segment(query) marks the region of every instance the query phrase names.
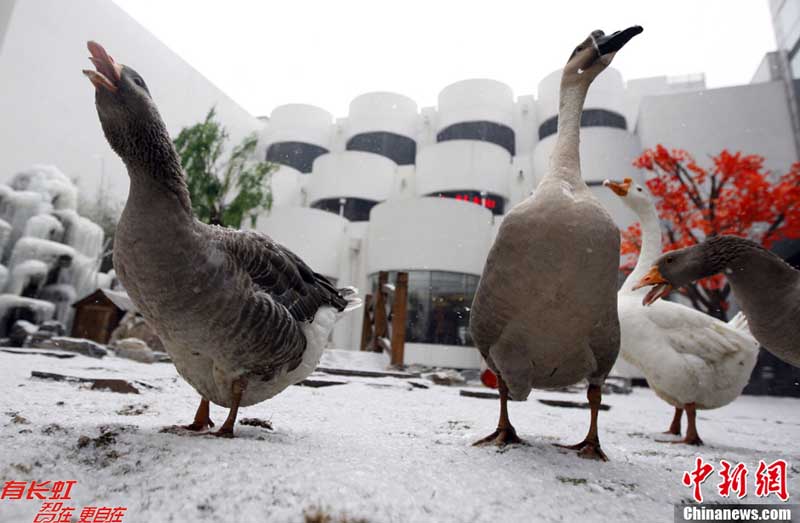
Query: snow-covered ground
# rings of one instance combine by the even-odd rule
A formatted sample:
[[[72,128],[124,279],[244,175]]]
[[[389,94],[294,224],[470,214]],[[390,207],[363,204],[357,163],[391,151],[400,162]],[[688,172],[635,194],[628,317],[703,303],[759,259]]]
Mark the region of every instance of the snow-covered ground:
[[[800,399],[743,396],[727,408],[700,412],[698,428],[707,446],[696,448],[654,442],[671,420],[671,409],[648,390],[636,389],[629,395],[605,395],[604,402],[612,408],[600,414],[601,438],[610,463],[587,461],[551,445],[555,442],[575,443],[584,436],[588,421],[588,410],[547,406],[535,400],[543,398],[584,401],[583,395],[535,391],[527,402],[510,404],[511,420],[528,445],[503,449],[471,447],[470,443],[495,429],[497,400],[460,397],[458,387],[415,388],[404,379],[327,377],[348,384],[319,388],[293,386],[272,400],[240,411],[240,416],[271,420],[275,430],[237,424],[237,438],[232,440],[158,432],[166,425],[190,422],[200,398],[167,364],[143,364],[111,357],[100,360],[79,356],[68,359],[0,352],[0,481],[77,480],[69,506],[83,506],[128,507],[123,522],[302,522],[309,507],[321,507],[337,521],[344,514],[353,522],[672,521],[674,503],[690,502],[690,490],[681,484],[682,471],[689,470],[698,454],[718,468],[720,459],[748,464],[750,484],[759,458],[769,462],[781,458],[790,463],[788,489],[794,503],[800,493]],[[90,390],[84,385],[30,378],[33,370],[85,377],[124,378],[154,385],[137,395]],[[31,522],[42,501],[0,500],[0,522]],[[702,487],[707,501],[721,501],[715,491],[719,478],[711,477]],[[227,411],[212,405],[212,419],[221,423]],[[747,502],[758,502],[751,483]]]

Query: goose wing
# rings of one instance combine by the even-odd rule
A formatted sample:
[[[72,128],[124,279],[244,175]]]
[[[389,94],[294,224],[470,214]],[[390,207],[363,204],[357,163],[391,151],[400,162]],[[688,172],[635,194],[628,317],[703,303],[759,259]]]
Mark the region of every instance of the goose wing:
[[[685,306],[665,301],[661,301],[658,307],[642,307],[640,313],[644,314],[649,322],[663,333],[670,346],[679,353],[698,357],[709,363],[717,363],[743,352],[756,352],[758,344],[749,333],[717,319]]]
[[[311,321],[320,307],[331,306],[342,312],[348,302],[326,277],[313,271],[304,261],[291,251],[264,234],[252,231],[244,231],[215,227],[212,232],[231,262],[239,269],[248,274],[256,291],[267,293],[277,302],[283,305],[295,320],[302,322]]]

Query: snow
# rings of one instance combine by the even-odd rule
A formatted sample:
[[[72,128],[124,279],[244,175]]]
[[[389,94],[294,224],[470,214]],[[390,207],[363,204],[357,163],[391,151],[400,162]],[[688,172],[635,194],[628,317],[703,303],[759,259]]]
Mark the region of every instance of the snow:
[[[48,240],[58,241],[62,238],[64,231],[64,227],[57,218],[50,214],[42,214],[31,217],[25,225],[23,236],[43,239]]]
[[[72,181],[61,171],[55,166],[38,164],[16,174],[10,183],[11,187],[19,191],[32,191],[37,192],[45,196],[55,209],[77,209],[77,189]]]
[[[20,295],[23,291],[33,280],[37,280],[37,289],[44,285],[49,269],[48,265],[45,262],[34,259],[30,259],[25,261],[20,262],[13,266],[10,276],[8,280],[8,285],[3,292],[16,295]]]
[[[8,294],[0,294],[0,330],[10,326],[4,326],[3,322],[7,321],[7,317],[12,310],[20,308],[29,310],[33,314],[34,318],[27,318],[37,325],[47,320],[52,319],[55,311],[55,305],[47,301]]]
[[[38,238],[24,237],[19,239],[14,246],[9,264],[12,269],[18,264],[31,260],[39,260],[47,264],[48,268],[53,268],[61,263],[62,260],[73,260],[75,256],[75,252],[72,247],[53,241]]]
[[[789,494],[797,497],[800,486],[800,399],[743,396],[725,408],[699,412],[699,430],[707,445],[699,449],[654,442],[671,420],[671,409],[646,388],[627,395],[607,395],[602,399],[612,410],[600,413],[601,438],[609,463],[586,461],[550,445],[555,442],[575,443],[584,436],[588,421],[587,410],[551,407],[535,401],[541,398],[584,401],[583,394],[535,391],[527,402],[510,404],[511,419],[528,445],[503,449],[471,447],[470,443],[494,430],[498,408],[496,400],[461,397],[457,387],[416,388],[399,378],[354,378],[314,374],[312,378],[349,382],[325,388],[293,387],[269,401],[241,410],[240,416],[271,420],[275,431],[237,424],[235,440],[158,432],[163,426],[190,422],[200,398],[167,364],[144,364],[110,356],[100,360],[78,356],[68,359],[0,352],[0,397],[5,398],[0,418],[0,481],[78,480],[70,506],[125,506],[125,523],[145,521],[273,522],[302,521],[303,510],[321,505],[334,516],[342,513],[371,522],[673,521],[673,504],[688,501],[691,491],[680,482],[698,454],[718,467],[719,459],[746,463],[753,472],[760,458],[768,462],[781,458],[790,461]],[[30,379],[33,370],[91,378],[106,377],[141,381],[156,387],[135,395],[89,390],[77,384]],[[0,521],[31,521],[42,502],[0,500]],[[77,445],[82,436],[93,438],[112,431],[109,445]],[[702,486],[707,501],[720,501],[713,478]],[[352,364],[346,354],[328,353],[322,363]],[[220,424],[227,411],[212,405],[212,418]],[[354,366],[375,367],[384,363],[361,358]],[[762,501],[749,494],[747,502]]]

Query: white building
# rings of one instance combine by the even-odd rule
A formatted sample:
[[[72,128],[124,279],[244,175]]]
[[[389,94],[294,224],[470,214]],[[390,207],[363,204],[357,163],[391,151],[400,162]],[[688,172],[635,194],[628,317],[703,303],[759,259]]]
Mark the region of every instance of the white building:
[[[282,165],[274,178],[275,204],[271,214],[259,220],[257,227],[306,257],[313,267],[338,282],[374,292],[379,271],[409,271],[410,277],[406,362],[476,368],[481,360],[468,335],[469,308],[489,249],[504,213],[532,191],[546,172],[556,136],[560,70],[540,81],[537,94],[515,97],[509,87],[495,80],[473,79],[455,83],[441,90],[437,107],[418,109],[414,102],[401,94],[381,92],[363,94],[352,101],[348,116],[336,119],[323,109],[302,104],[277,107],[261,133],[267,159]],[[785,88],[779,79],[767,76],[760,83],[721,89],[706,90],[702,75],[634,80],[625,83],[619,71],[608,69],[591,85],[582,120],[581,157],[585,180],[623,228],[635,219],[601,183],[606,178],[642,177],[631,163],[645,149],[659,144],[688,150],[701,160],[726,148],[765,155],[768,167],[782,173],[798,158]],[[361,315],[354,315],[333,335],[337,346],[357,347],[361,330]]]
[[[235,140],[259,129],[263,157],[281,165],[273,177],[274,210],[260,219],[256,227],[294,250],[316,270],[339,283],[372,292],[379,271],[410,271],[410,286],[406,362],[476,368],[481,361],[468,336],[469,309],[486,256],[505,212],[528,195],[546,172],[555,140],[560,71],[541,79],[536,93],[517,96],[503,83],[486,79],[464,80],[441,89],[436,107],[419,108],[413,100],[396,93],[365,93],[352,101],[347,115],[338,119],[322,108],[298,104],[277,107],[265,122],[252,117],[112,3],[104,1],[7,0],[0,5],[0,109],[0,182],[34,163],[54,163],[88,189],[105,184],[116,195],[124,198],[128,184],[123,166],[107,145],[93,110],[93,91],[79,70],[87,66],[85,41],[93,38],[134,65],[154,88],[154,95],[171,133],[200,120],[213,104]],[[774,59],[766,58],[750,85],[707,90],[702,75],[624,81],[620,72],[609,68],[591,86],[582,120],[581,153],[584,178],[623,228],[634,218],[601,183],[604,178],[641,177],[631,163],[644,149],[659,144],[689,150],[701,161],[725,148],[764,155],[770,168],[782,173],[798,158],[792,118],[794,101]],[[353,314],[334,333],[335,346],[354,349],[360,342],[361,314]]]
[[[127,197],[128,179],[124,166],[105,141],[94,107],[94,90],[80,70],[92,67],[88,59],[87,40],[97,40],[112,54],[135,66],[149,84],[170,132],[175,134],[183,127],[201,121],[212,106],[216,106],[219,117],[229,129],[233,144],[261,127],[261,122],[239,106],[112,2],[105,0],[1,0],[0,5],[0,119],[0,182],[8,181],[14,174],[35,164],[55,164],[72,179],[78,179],[82,194],[89,196],[103,186],[114,199],[122,201]]]

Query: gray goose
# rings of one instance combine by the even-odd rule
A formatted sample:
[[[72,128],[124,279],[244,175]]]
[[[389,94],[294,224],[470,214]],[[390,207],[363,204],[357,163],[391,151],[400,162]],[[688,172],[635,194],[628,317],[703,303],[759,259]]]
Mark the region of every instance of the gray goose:
[[[125,164],[130,178],[130,193],[116,231],[114,258],[115,272],[137,307],[158,334],[181,376],[203,397],[192,424],[182,428],[199,432],[214,426],[209,416],[209,402],[230,408],[229,415],[215,435],[232,438],[238,408],[262,402],[309,375],[317,365],[336,318],[360,303],[353,289],[336,289],[324,276],[317,274],[292,252],[262,234],[207,225],[195,219],[180,161],[156,106],[141,76],[129,67],[116,63],[98,43],[87,43],[95,69],[83,71],[96,88],[95,105],[106,139]]]
[[[796,367],[800,367],[800,272],[792,267],[778,256],[752,241],[734,236],[723,235],[711,237],[699,244],[667,253],[658,258],[648,273],[639,280],[637,287],[654,286],[642,300],[645,305],[651,304],[671,291],[699,279],[721,273],[726,274],[736,301],[746,316],[751,333],[764,348],[782,360]]]
[[[521,442],[508,418],[507,400],[525,400],[533,387],[550,388],[570,385],[585,379],[589,381],[587,394],[591,409],[590,429],[583,442],[570,447],[583,457],[606,460],[599,441],[597,419],[601,398],[601,386],[617,357],[621,340],[617,311],[617,285],[619,258],[619,232],[608,212],[592,194],[581,176],[579,153],[580,120],[586,95],[591,83],[610,63],[617,51],[643,29],[637,26],[608,35],[599,30],[593,32],[575,48],[563,70],[561,82],[557,141],[551,159],[550,169],[533,194],[515,207],[505,216],[486,262],[472,307],[470,328],[474,341],[490,368],[497,374],[500,397],[500,414],[497,431],[475,443],[500,445]]]

